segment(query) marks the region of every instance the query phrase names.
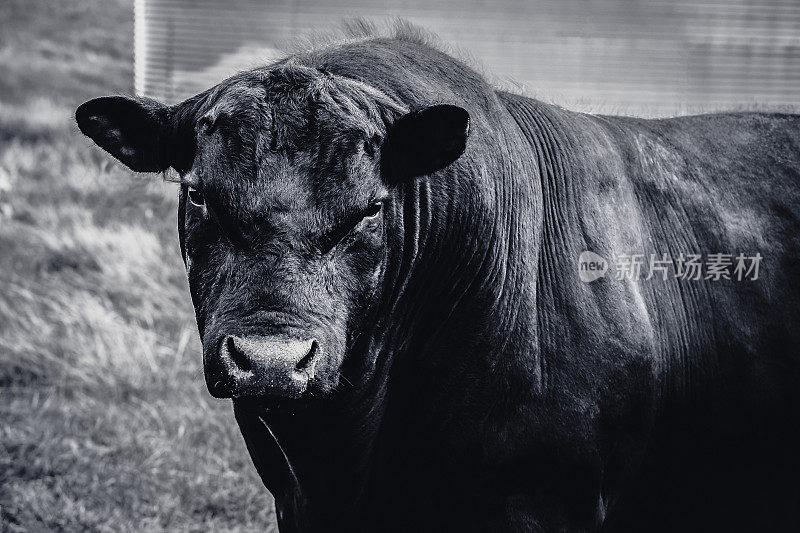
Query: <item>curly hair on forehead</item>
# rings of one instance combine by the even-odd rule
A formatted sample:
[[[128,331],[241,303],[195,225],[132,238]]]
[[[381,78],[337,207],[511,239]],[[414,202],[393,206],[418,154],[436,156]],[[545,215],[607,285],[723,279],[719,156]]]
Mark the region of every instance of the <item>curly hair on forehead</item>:
[[[369,137],[384,135],[386,123],[399,114],[406,111],[403,106],[378,90],[358,81],[294,62],[290,60],[263,72],[263,81],[266,89],[265,104],[269,109],[271,128],[274,136],[272,140],[273,149],[284,147],[294,147],[307,140],[309,135],[322,128],[329,134],[358,134]]]

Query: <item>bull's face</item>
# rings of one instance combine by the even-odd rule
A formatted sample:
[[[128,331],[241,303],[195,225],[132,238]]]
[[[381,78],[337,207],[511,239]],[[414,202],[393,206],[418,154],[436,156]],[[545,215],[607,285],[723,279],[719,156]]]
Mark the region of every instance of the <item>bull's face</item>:
[[[171,166],[180,174],[179,232],[202,343],[206,383],[216,397],[319,399],[331,394],[343,378],[351,384],[367,379],[373,362],[364,337],[381,334],[375,329],[391,235],[399,182],[438,170],[460,157],[466,142],[469,115],[461,108],[441,104],[411,113],[381,93],[362,84],[305,67],[285,67],[238,76],[205,93],[171,108],[151,101],[115,97],[92,100],[79,108],[76,118],[82,131],[135,171],[161,171]],[[358,374],[341,378],[345,361]]]

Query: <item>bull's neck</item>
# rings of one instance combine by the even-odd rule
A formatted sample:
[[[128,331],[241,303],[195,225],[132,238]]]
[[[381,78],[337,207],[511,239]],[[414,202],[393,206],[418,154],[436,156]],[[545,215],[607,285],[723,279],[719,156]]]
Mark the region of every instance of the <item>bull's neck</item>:
[[[312,408],[296,412],[259,412],[236,408],[236,416],[254,463],[265,484],[275,498],[277,515],[282,531],[308,530],[321,531],[344,531],[348,525],[354,526],[353,517],[358,515],[366,483],[383,404],[382,399],[376,399],[374,405],[367,390],[353,389],[350,394],[343,394]]]
[[[529,355],[536,347],[536,326],[529,322],[535,311],[537,264],[541,234],[542,207],[539,162],[531,151],[530,143],[499,96],[488,102],[485,109],[472,111],[473,125],[466,153],[446,172],[406,184],[402,199],[401,228],[395,233],[404,237],[393,249],[401,250],[393,262],[395,271],[386,273],[389,279],[396,280],[389,293],[395,307],[388,313],[387,336],[394,357],[381,359],[391,366],[392,381],[404,382],[403,390],[428,406],[427,401],[441,399],[443,389],[455,403],[454,393],[472,394],[459,365],[470,374],[490,375],[497,367],[516,359],[512,353],[524,349]]]
[[[422,483],[434,494],[455,494],[453,487],[438,487],[438,482],[447,482],[449,470],[464,464],[480,465],[464,455],[479,454],[480,423],[488,422],[497,406],[496,391],[508,392],[508,402],[523,401],[541,384],[532,382],[526,369],[536,365],[539,357],[535,316],[537,264],[541,221],[541,205],[537,160],[531,156],[530,145],[502,103],[496,100],[483,113],[472,110],[473,125],[467,151],[456,164],[443,173],[406,184],[393,214],[399,238],[390,248],[396,252],[389,262],[387,296],[392,307],[386,316],[384,353],[378,360],[377,372],[386,384],[381,427],[375,449],[377,467],[372,471],[374,486],[384,479],[392,479],[398,499],[418,497]]]

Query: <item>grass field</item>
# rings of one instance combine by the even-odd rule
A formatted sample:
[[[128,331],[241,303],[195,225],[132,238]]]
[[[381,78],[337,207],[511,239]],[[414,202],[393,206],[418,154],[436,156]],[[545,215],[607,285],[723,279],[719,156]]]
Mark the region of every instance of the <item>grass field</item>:
[[[135,175],[114,162],[79,134],[72,118],[76,105],[96,95],[132,92],[132,0],[4,0],[0,4],[0,280],[0,531],[86,530],[269,530],[274,522],[272,502],[253,469],[233,417],[230,402],[211,399],[203,383],[199,346],[174,229],[176,186]]]

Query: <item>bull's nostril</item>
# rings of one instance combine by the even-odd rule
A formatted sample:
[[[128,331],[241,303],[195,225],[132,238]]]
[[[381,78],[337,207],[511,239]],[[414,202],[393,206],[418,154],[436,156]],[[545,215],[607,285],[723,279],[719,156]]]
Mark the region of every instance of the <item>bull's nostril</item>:
[[[301,371],[308,367],[311,362],[315,357],[318,350],[318,344],[316,340],[313,340],[310,348],[308,352],[296,365],[296,370]]]
[[[236,345],[233,337],[228,337],[226,341],[226,347],[235,365],[241,370],[245,372],[250,371],[252,367],[250,361],[245,354],[240,351]]]

